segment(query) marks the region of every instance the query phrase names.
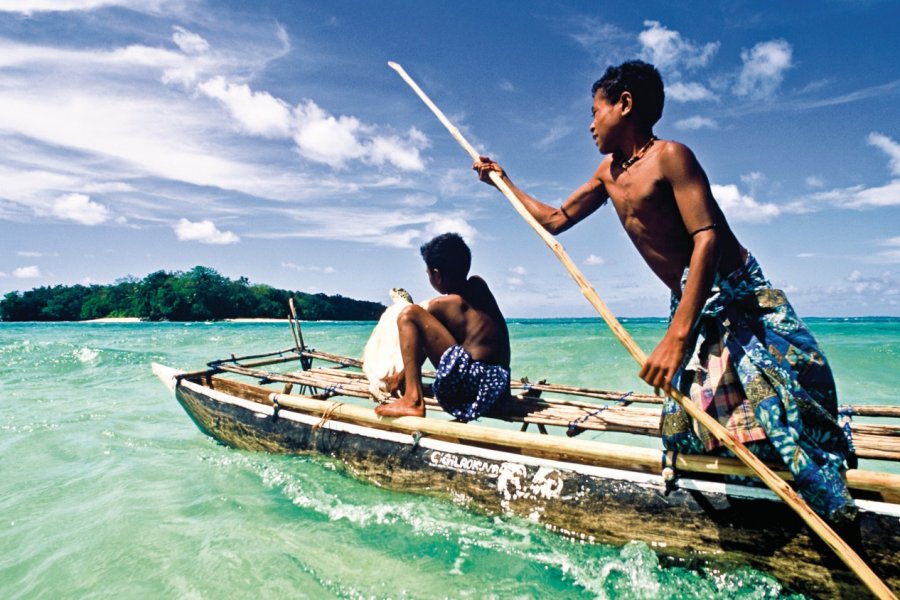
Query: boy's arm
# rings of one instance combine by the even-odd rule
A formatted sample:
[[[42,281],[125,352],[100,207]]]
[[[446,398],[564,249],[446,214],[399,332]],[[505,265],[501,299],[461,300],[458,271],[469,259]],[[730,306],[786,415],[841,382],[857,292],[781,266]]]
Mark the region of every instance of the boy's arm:
[[[556,235],[570,228],[576,223],[590,215],[607,201],[608,195],[599,175],[599,171],[587,182],[575,190],[559,208],[552,207],[530,196],[513,183],[499,164],[486,157],[481,157],[473,164],[473,169],[477,171],[481,180],[492,185],[494,185],[489,175],[491,171],[498,173],[502,179],[506,183],[528,211],[549,233]]]
[[[664,150],[660,159],[663,173],[671,186],[674,197],[687,232],[696,232],[691,239],[693,246],[689,264],[689,273],[679,305],[663,338],[650,355],[640,372],[640,377],[655,387],[669,390],[672,379],[683,361],[687,340],[712,288],[720,257],[719,236],[715,228],[717,210],[706,175],[691,151],[681,144],[669,143]]]

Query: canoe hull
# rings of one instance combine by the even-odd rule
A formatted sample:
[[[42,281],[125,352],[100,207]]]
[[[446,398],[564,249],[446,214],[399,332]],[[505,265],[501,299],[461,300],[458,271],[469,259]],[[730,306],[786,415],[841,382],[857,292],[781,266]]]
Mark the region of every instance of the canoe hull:
[[[183,380],[175,386],[175,396],[201,430],[223,444],[243,450],[293,454],[318,454],[340,460],[353,475],[387,488],[447,497],[487,512],[519,515],[569,536],[596,542],[622,545],[637,538],[651,545],[669,565],[700,561],[723,568],[745,564],[772,574],[790,588],[816,597],[854,597],[866,595],[859,582],[819,539],[812,537],[795,513],[765,490],[683,478],[669,491],[659,476],[522,455],[481,445],[414,435],[336,420],[292,410],[275,411],[264,400],[270,390],[259,387],[254,394],[241,393],[241,397]],[[863,510],[858,535],[871,564],[893,589],[900,589],[900,558],[894,550],[900,546],[900,518],[895,514]]]

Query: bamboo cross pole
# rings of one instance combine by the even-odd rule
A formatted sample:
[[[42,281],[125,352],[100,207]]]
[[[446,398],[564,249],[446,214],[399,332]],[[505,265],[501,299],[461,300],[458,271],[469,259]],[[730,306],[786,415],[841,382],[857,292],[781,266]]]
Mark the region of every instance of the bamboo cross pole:
[[[803,520],[838,556],[861,580],[877,598],[897,600],[895,596],[887,586],[843,539],[839,537],[825,521],[809,507],[806,503],[784,480],[780,478],[740,442],[732,437],[720,423],[676,390],[671,390],[670,395],[686,411],[688,415],[704,427],[746,465],[777,495],[796,512]],[[640,366],[646,361],[646,355],[622,326],[562,247],[537,221],[527,210],[515,194],[496,172],[490,172],[492,182],[555,254],[579,286],[582,293],[593,306],[626,349]],[[442,123],[475,162],[479,158],[479,154],[401,66],[394,62],[388,62],[389,66],[397,72]]]

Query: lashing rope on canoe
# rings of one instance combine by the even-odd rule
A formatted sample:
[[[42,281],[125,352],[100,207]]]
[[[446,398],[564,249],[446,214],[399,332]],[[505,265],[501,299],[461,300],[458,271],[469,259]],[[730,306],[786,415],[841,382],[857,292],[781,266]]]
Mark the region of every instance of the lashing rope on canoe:
[[[615,405],[602,405],[595,410],[580,417],[568,423],[566,434],[569,437],[573,437],[579,434],[583,431],[578,425],[582,423],[606,410],[612,406],[621,405],[627,405],[626,399],[633,394],[633,391],[628,391],[619,398]]]
[[[312,430],[317,430],[324,426],[333,416],[336,410],[344,404],[343,402],[335,402],[324,411],[321,418],[319,422],[312,426]]]
[[[279,419],[279,411],[281,410],[281,406],[278,400],[277,394],[272,394],[270,399],[273,405],[273,409],[272,420],[275,421]]]

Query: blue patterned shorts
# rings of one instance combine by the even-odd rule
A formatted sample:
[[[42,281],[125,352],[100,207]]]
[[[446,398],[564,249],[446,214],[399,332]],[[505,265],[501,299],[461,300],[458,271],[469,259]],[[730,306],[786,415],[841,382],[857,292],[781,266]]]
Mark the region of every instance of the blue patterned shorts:
[[[463,422],[467,422],[478,418],[489,412],[498,402],[509,396],[510,372],[503,366],[474,361],[469,353],[460,345],[453,345],[445,351],[440,360],[433,385],[434,396],[444,411]]]

